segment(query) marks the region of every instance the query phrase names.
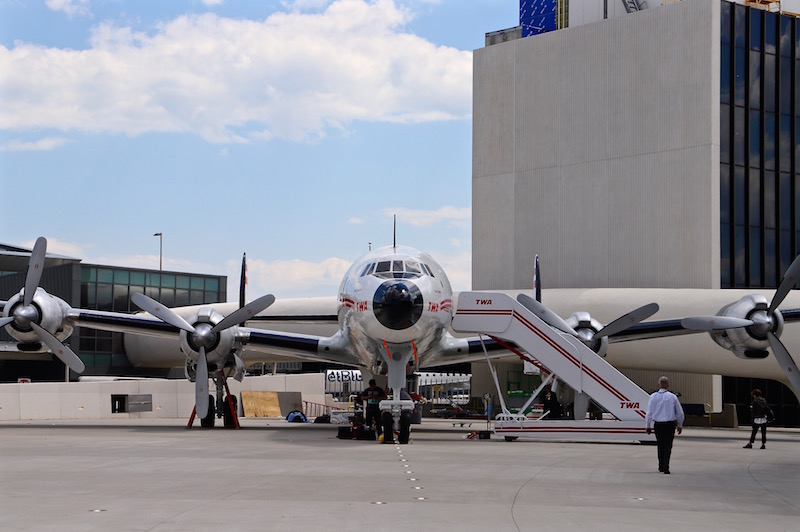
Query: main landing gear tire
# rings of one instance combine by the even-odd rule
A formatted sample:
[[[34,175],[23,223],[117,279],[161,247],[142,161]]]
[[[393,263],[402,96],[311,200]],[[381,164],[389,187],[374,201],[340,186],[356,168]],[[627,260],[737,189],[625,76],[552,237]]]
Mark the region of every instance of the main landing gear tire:
[[[519,438],[517,437],[510,436],[506,436],[504,437],[505,441],[510,442],[516,441]]]
[[[201,419],[201,427],[206,428],[213,428],[215,423],[215,402],[213,397],[209,394],[209,404],[207,416]]]
[[[235,413],[238,405],[236,396],[230,394],[229,398],[233,406],[233,411],[227,399],[224,402],[223,416],[224,422],[224,426],[227,428],[236,428],[235,417]]]
[[[411,412],[405,411],[401,414],[400,421],[400,429],[399,433],[398,440],[400,444],[406,444],[409,442],[410,434],[411,416]]]
[[[394,425],[392,413],[387,411],[381,414],[381,422],[383,430],[383,436],[384,438],[382,443],[392,443],[394,438],[393,439],[394,432],[393,423]]]

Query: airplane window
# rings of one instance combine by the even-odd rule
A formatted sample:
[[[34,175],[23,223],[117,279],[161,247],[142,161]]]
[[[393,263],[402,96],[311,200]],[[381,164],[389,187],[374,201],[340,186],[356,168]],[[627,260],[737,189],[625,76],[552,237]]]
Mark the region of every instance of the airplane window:
[[[390,261],[380,261],[382,262],[378,262],[375,271],[375,273],[389,272],[390,270],[390,265],[391,265]]]
[[[424,272],[426,272],[429,276],[434,277],[435,277],[429,267],[423,263],[420,263],[421,266]]]
[[[393,261],[391,262],[393,262],[392,271],[395,272],[403,272],[404,270],[403,261],[397,260]]]
[[[365,267],[360,275],[362,277],[368,275],[370,271],[374,265],[374,263],[370,263]]]
[[[415,262],[407,261],[405,264],[405,268],[407,272],[413,273],[417,273],[417,274],[421,273],[419,266],[419,264]]]

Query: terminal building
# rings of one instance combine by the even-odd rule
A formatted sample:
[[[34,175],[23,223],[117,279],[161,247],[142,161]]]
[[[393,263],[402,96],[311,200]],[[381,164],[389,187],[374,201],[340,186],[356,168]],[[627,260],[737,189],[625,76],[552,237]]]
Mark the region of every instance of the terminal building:
[[[520,0],[520,26],[486,34],[486,46],[473,53],[473,289],[521,289],[531,287],[535,254],[543,262],[544,288],[774,288],[800,248],[800,21],[790,10],[800,11],[796,2],[732,2],[725,0],[642,0],[586,1]],[[780,383],[728,377],[722,380],[723,403],[738,403],[740,419],[749,420],[749,391],[756,386],[766,390],[768,398],[795,412],[794,424],[800,422],[795,394]],[[657,375],[634,374],[629,376],[649,390]],[[710,388],[713,380],[689,376],[696,386]]]

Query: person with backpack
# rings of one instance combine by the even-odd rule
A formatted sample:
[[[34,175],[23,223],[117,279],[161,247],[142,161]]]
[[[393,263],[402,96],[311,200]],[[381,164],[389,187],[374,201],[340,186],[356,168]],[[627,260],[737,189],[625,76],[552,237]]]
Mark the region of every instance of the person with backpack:
[[[760,448],[765,450],[766,436],[766,427],[769,420],[774,417],[765,399],[762,395],[761,390],[757,388],[751,391],[752,400],[751,404],[752,418],[752,430],[749,442],[743,448],[752,448],[757,433],[760,427],[762,444]]]
[[[368,429],[374,424],[377,435],[380,436],[382,432],[381,419],[381,414],[379,405],[382,400],[386,399],[387,396],[383,388],[377,386],[375,379],[370,379],[368,388],[364,389],[361,394],[361,398],[364,403],[365,413],[365,425]]]

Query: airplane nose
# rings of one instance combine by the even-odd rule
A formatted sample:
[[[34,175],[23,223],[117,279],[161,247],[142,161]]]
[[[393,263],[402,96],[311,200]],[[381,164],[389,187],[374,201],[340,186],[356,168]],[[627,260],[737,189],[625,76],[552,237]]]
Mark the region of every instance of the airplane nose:
[[[393,330],[402,330],[413,326],[419,319],[422,314],[424,305],[423,297],[418,287],[412,283],[408,283],[397,280],[391,280],[384,283],[376,290],[373,300],[373,311],[379,322],[386,327]]]

